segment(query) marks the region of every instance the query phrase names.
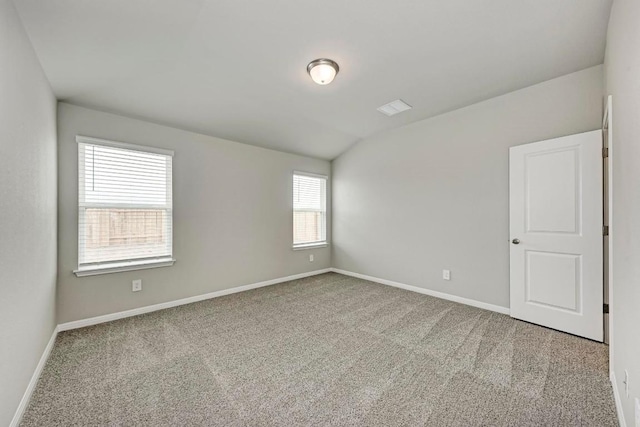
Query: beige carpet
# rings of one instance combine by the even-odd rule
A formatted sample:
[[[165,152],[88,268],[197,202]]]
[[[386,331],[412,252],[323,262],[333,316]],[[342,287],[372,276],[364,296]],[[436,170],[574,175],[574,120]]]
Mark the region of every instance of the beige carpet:
[[[515,320],[499,314],[345,276],[330,273],[60,334],[22,422],[22,426],[65,426],[76,425],[159,426],[166,425],[269,426],[324,425],[395,426],[611,426],[618,425],[607,370],[607,346]]]

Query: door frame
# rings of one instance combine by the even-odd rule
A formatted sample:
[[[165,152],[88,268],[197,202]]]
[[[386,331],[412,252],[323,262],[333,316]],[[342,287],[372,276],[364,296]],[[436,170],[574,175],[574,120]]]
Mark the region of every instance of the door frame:
[[[607,150],[607,157],[604,159],[607,163],[607,173],[603,178],[605,179],[606,193],[603,194],[604,200],[603,206],[607,209],[604,226],[608,226],[608,234],[605,238],[607,243],[606,249],[603,253],[604,257],[603,262],[607,272],[603,285],[603,293],[606,285],[606,301],[609,306],[609,312],[605,319],[605,332],[606,342],[609,346],[609,362],[610,372],[613,372],[613,328],[614,321],[613,306],[613,232],[614,228],[613,219],[613,140],[612,128],[613,124],[612,97],[610,94],[606,99],[602,125],[603,139],[603,148]]]

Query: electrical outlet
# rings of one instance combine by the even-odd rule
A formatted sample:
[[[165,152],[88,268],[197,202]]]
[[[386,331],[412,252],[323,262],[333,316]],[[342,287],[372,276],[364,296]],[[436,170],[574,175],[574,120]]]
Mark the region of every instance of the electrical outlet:
[[[635,398],[635,427],[640,427],[640,400],[639,398]]]
[[[315,255],[311,254],[309,256],[309,262],[314,262],[314,256]]]
[[[451,274],[450,270],[443,270],[442,273],[442,278],[445,280],[451,280]]]
[[[142,290],[142,279],[132,280],[132,292],[137,292]]]
[[[629,395],[629,375],[627,370],[625,370],[624,373],[624,378],[623,382],[625,391],[625,394],[628,399]]]

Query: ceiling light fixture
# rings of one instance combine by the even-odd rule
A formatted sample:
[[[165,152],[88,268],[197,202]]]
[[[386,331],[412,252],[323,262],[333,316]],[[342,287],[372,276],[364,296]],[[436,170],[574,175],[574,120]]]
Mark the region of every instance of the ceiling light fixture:
[[[338,64],[334,61],[329,59],[321,58],[322,59],[317,59],[309,63],[307,67],[307,71],[311,77],[314,82],[320,85],[326,85],[332,82],[337,74],[339,70]]]

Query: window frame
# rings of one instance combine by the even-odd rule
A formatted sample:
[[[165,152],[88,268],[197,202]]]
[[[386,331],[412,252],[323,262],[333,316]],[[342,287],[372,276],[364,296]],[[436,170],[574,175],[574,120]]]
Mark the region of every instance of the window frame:
[[[76,205],[78,210],[77,225],[77,269],[72,272],[78,277],[88,276],[119,272],[154,268],[170,266],[174,264],[176,260],[173,256],[173,186],[172,167],[167,169],[168,186],[167,191],[170,195],[170,202],[169,202],[171,218],[170,236],[171,240],[169,256],[155,257],[109,261],[80,264],[80,261],[84,248],[81,241],[80,218],[80,192],[83,190],[80,182],[80,173],[81,159],[78,157],[76,162],[77,170],[76,182],[78,186]],[[79,135],[75,138],[78,144],[86,144],[117,148],[147,153],[163,155],[171,158],[171,166],[173,166],[174,151],[160,148],[139,145]]]
[[[291,191],[292,203],[292,228],[291,226],[292,234],[292,248],[294,251],[311,249],[327,247],[329,245],[328,230],[328,194],[329,176],[315,173],[294,170],[291,176],[291,181],[292,187]],[[322,179],[325,181],[324,190],[324,240],[320,241],[295,244],[294,228],[293,225],[295,211],[295,204],[293,199],[294,191],[293,183],[294,183],[295,176],[303,176]]]

